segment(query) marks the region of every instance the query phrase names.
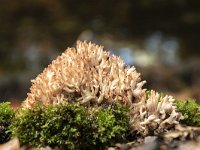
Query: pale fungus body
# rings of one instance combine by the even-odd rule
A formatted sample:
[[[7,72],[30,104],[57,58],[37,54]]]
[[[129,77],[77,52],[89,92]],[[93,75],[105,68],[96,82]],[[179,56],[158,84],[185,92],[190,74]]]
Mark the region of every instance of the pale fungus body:
[[[146,91],[142,87],[145,83],[145,81],[141,81],[140,74],[136,71],[135,67],[125,67],[124,62],[118,57],[114,55],[110,56],[109,52],[104,51],[102,46],[97,45],[85,42],[78,41],[76,49],[74,48],[69,48],[63,53],[59,56],[40,74],[32,81],[32,86],[29,93],[27,98],[23,104],[23,108],[30,108],[37,102],[41,103],[45,105],[59,103],[65,100],[70,100],[78,101],[82,103],[88,103],[92,101],[100,104],[104,102],[112,103],[118,101],[125,104],[131,105],[132,103],[140,101],[141,97],[143,97]]]
[[[156,134],[166,131],[173,127],[175,126],[173,125],[179,124],[179,120],[182,119],[182,115],[178,112],[176,112],[175,99],[171,96],[165,95],[167,96],[162,96],[158,93],[152,90],[151,90],[149,94],[149,95],[144,98],[138,103],[133,105],[133,107],[131,111],[132,119],[131,123],[132,127],[132,129],[139,133],[143,135]]]
[[[131,118],[130,120],[132,131],[135,131],[140,134],[147,135],[153,132],[154,134],[162,132],[179,123],[181,117],[180,113],[176,112],[175,99],[171,96],[162,97],[153,90],[147,98],[143,86],[147,82],[141,81],[140,74],[136,70],[134,66],[131,67],[125,66],[123,60],[114,55],[110,55],[109,52],[105,51],[102,46],[97,45],[90,43],[78,41],[76,48],[69,48],[59,56],[40,74],[32,81],[32,85],[28,94],[28,96],[22,105],[23,109],[31,108],[36,104],[44,104],[42,105],[57,104],[64,101],[75,102],[79,102],[86,105],[96,104],[97,106],[105,103],[110,104],[117,102],[129,106]]]

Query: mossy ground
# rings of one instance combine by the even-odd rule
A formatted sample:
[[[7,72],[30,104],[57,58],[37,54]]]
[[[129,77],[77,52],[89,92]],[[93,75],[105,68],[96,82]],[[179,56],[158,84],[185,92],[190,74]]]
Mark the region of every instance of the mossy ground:
[[[129,114],[129,109],[121,104],[116,104],[96,107],[95,109],[91,107],[87,107],[78,103],[68,103],[66,102],[61,104],[45,106],[40,105],[36,105],[33,109],[25,110],[15,111],[11,108],[9,103],[1,103],[0,106],[0,142],[2,143],[6,142],[11,138],[17,136],[19,139],[21,145],[30,145],[34,147],[43,147],[50,146],[51,148],[66,149],[104,149],[105,147],[112,146],[116,143],[128,142],[128,140],[134,140],[130,139]],[[200,126],[200,106],[193,100],[190,99],[185,101],[176,100],[177,111],[181,112],[185,118],[180,123],[190,126]]]
[[[10,107],[10,103],[8,102],[2,102],[4,103],[0,103],[0,144],[7,142],[10,138],[10,132],[8,132],[9,128],[9,127],[11,124],[11,120],[13,119],[15,111],[14,113],[14,110]]]
[[[181,112],[182,113],[184,118],[183,119],[181,122],[183,124],[185,124],[189,126],[200,126],[200,105],[197,104],[195,100],[191,99],[189,99],[184,101],[182,100],[177,100],[176,103],[177,107],[177,111]]]
[[[95,149],[104,148],[113,145],[117,142],[126,140],[126,136],[128,132],[129,128],[129,120],[128,109],[122,105],[118,104],[111,105],[106,108],[99,107],[96,109],[89,108],[78,103],[64,103],[56,105],[50,105],[46,107],[40,105],[36,106],[32,109],[21,111],[13,120],[10,130],[12,132],[12,136],[17,136],[19,139],[21,144],[24,145],[38,146],[42,147],[49,146],[53,148],[66,149]]]

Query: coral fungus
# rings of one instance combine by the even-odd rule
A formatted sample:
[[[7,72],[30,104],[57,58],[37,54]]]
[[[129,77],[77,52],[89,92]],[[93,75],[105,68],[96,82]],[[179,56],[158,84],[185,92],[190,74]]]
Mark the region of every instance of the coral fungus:
[[[138,133],[143,135],[156,134],[167,130],[179,123],[179,121],[182,117],[181,113],[176,111],[175,99],[171,96],[167,96],[163,97],[154,91],[151,91],[147,97],[145,90],[141,87],[145,84],[145,81],[141,81],[140,74],[136,71],[135,67],[125,67],[123,60],[114,55],[110,55],[109,52],[104,51],[102,46],[97,45],[90,43],[78,41],[76,49],[74,48],[68,48],[62,55],[57,57],[47,68],[32,81],[33,83],[27,98],[23,103],[22,108],[32,108],[36,103],[40,103],[44,105],[55,104],[65,101],[72,102],[79,102],[83,104],[111,104],[117,102],[127,105],[130,109],[130,120],[132,131],[136,131]]]
[[[179,124],[179,120],[183,118],[182,117],[181,113],[177,112],[176,107],[175,99],[171,96],[166,95],[164,97],[158,93],[152,90],[151,90],[149,94],[145,97],[138,103],[134,105],[131,113],[132,115],[132,121],[131,126],[132,124],[132,129],[143,135],[156,134],[160,133],[169,129],[175,126],[173,125]]]
[[[76,48],[68,48],[62,55],[57,57],[47,68],[32,81],[32,85],[28,94],[27,98],[23,104],[23,108],[31,108],[34,104],[38,102],[44,104],[44,105],[60,103],[64,100],[72,101],[76,100],[82,103],[88,103],[92,101],[98,104],[105,102],[111,103],[117,101],[122,102],[120,103],[131,105],[132,103],[140,101],[141,97],[145,96],[145,91],[142,87],[146,81],[141,81],[140,74],[136,71],[135,67],[125,67],[123,61],[118,57],[114,55],[110,56],[109,52],[104,51],[102,46],[97,45],[90,43],[78,41]]]

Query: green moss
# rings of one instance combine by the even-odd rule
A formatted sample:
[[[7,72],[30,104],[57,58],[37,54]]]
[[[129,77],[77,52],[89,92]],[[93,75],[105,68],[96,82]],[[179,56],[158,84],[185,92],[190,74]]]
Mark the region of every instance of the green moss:
[[[181,123],[191,126],[200,126],[200,105],[199,105],[194,101],[196,100],[189,99],[184,101],[178,100],[176,101],[177,111],[178,111],[182,113],[184,118],[181,122]]]
[[[28,144],[34,146],[38,146],[42,147],[49,146],[53,148],[66,149],[97,149],[112,145],[119,141],[124,141],[129,128],[129,120],[128,109],[123,106],[119,104],[112,105],[105,108],[100,107],[96,109],[91,109],[77,103],[65,103],[57,105],[51,105],[47,107],[38,105],[33,108],[35,109],[20,112],[13,120],[11,127],[12,135],[18,137],[21,144]]]
[[[11,132],[8,132],[9,127],[11,123],[12,118],[14,117],[14,113],[15,113],[13,109],[10,107],[10,103],[8,102],[2,102],[4,103],[0,103],[0,144],[7,142],[10,138],[9,139],[10,133]]]
[[[100,108],[94,115],[93,113],[92,122],[92,137],[94,145],[101,145],[104,147],[113,145],[118,142],[123,142],[126,138],[128,131],[129,127],[129,123],[130,119],[128,113],[128,109],[119,104],[115,104],[110,106],[105,109]]]

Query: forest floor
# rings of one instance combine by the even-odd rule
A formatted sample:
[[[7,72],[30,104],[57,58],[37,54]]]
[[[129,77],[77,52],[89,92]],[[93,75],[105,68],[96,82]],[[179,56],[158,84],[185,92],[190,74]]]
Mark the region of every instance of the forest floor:
[[[183,127],[179,125],[177,126],[176,126],[175,130],[167,132],[157,136],[148,136],[144,138],[139,139],[136,141],[124,144],[118,143],[113,147],[109,147],[108,150],[185,150],[189,149],[194,150],[200,150],[200,127],[188,127],[190,126],[184,127]],[[4,144],[0,145],[0,150],[54,150],[49,147],[47,147],[39,149],[35,148],[31,148],[27,146],[20,147],[19,140],[16,138]]]

